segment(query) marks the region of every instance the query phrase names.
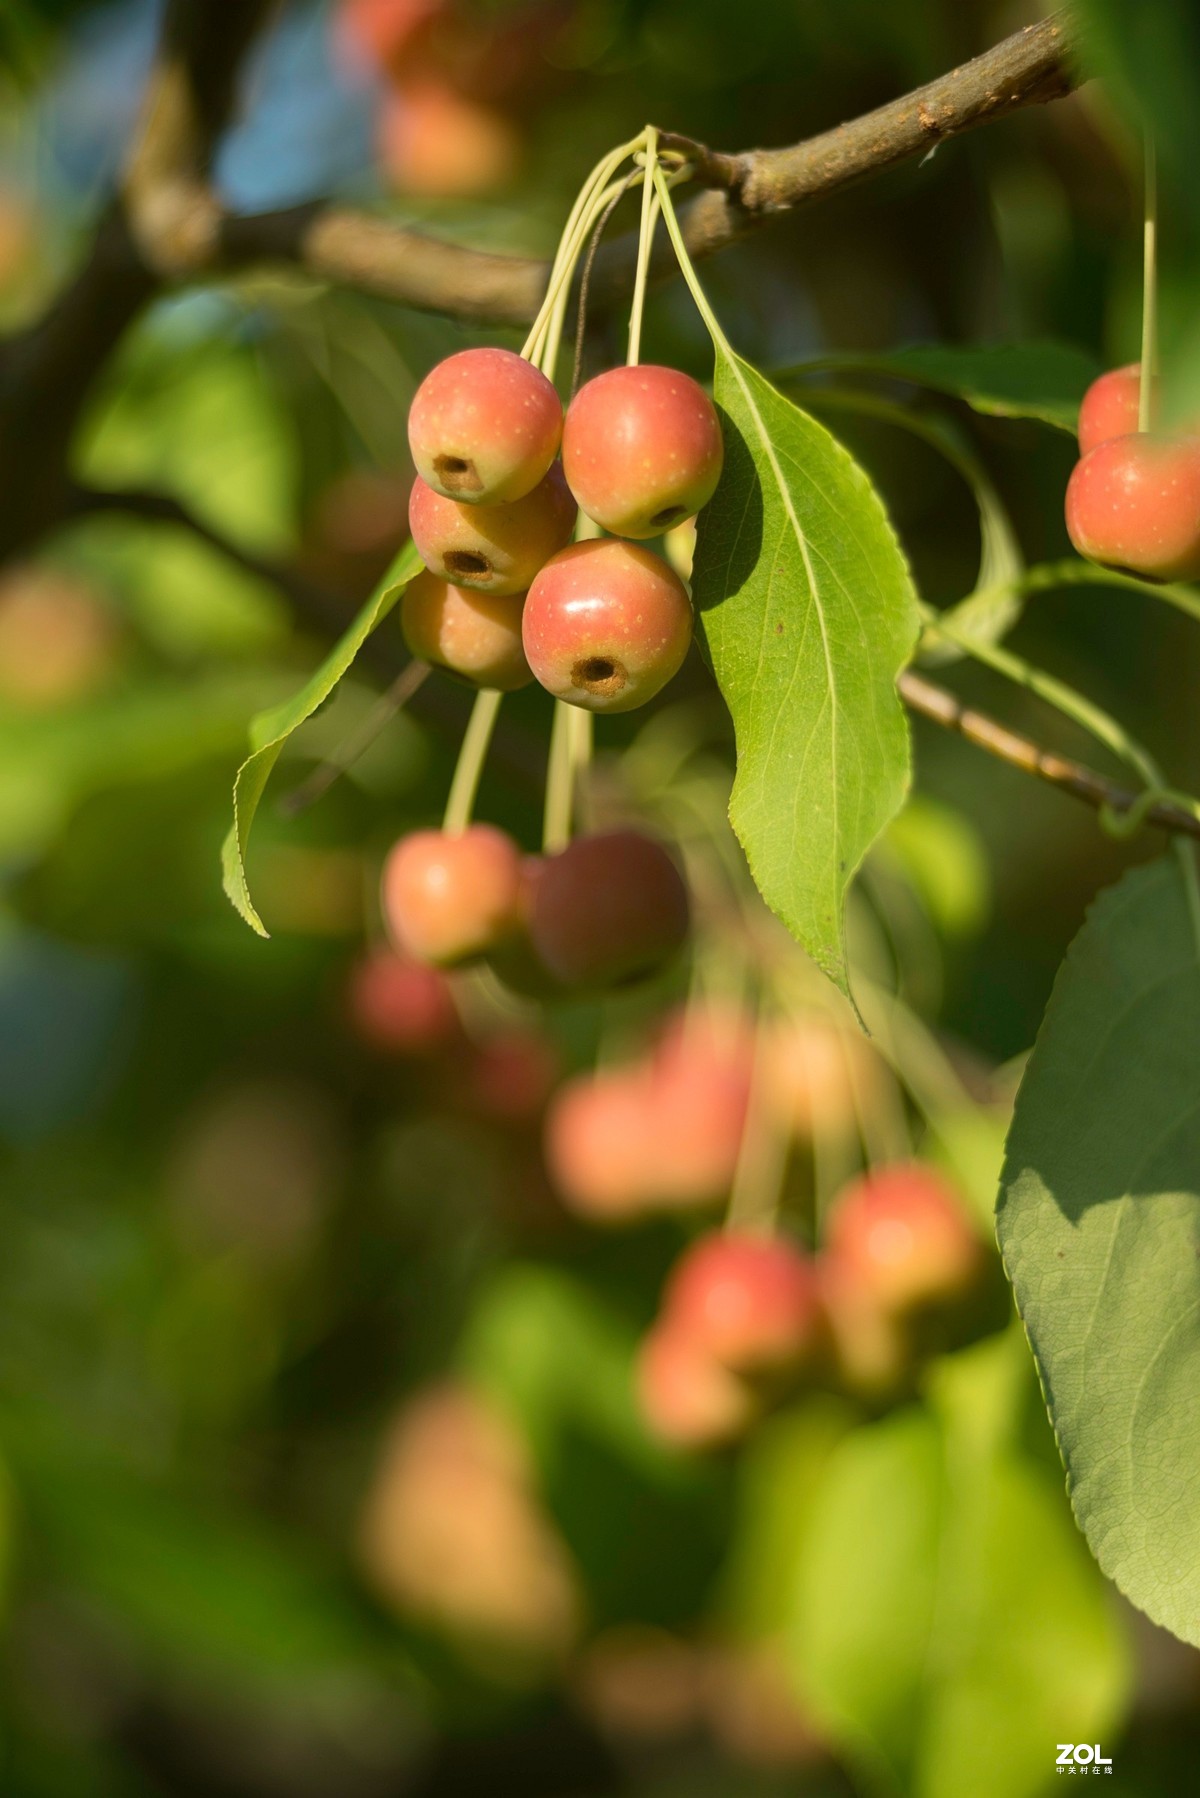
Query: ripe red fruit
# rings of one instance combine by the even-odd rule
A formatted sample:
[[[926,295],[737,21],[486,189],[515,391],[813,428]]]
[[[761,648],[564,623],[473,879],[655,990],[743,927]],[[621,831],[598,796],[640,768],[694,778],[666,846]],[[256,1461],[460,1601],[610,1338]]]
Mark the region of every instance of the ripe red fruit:
[[[478,686],[512,692],[528,684],[533,678],[524,654],[520,621],[525,595],[499,596],[453,586],[425,570],[418,574],[405,588],[400,617],[407,645],[415,657],[445,669]]]
[[[383,949],[366,955],[351,969],[348,997],[351,1020],[360,1037],[377,1050],[402,1054],[421,1054],[441,1047],[457,1034],[458,1016],[447,979],[439,970]]]
[[[538,681],[557,697],[596,712],[624,712],[646,703],[675,675],[687,654],[693,631],[692,604],[681,581],[661,558],[638,546],[609,539],[578,542],[547,561],[530,588],[522,620],[525,654]]]
[[[522,150],[521,138],[510,117],[496,108],[460,92],[452,83],[434,72],[406,76],[402,84],[384,93],[376,131],[378,159],[390,184],[404,195],[443,199],[481,196],[509,183],[518,171]]]
[[[709,1355],[731,1370],[745,1373],[794,1365],[810,1353],[818,1337],[820,1313],[817,1278],[812,1260],[801,1248],[783,1239],[728,1231],[704,1236],[688,1249],[671,1274],[664,1296],[664,1315]]]
[[[545,1157],[552,1181],[568,1209],[593,1221],[624,1220],[647,1210],[648,1171],[656,1153],[651,1089],[641,1066],[581,1076],[567,1082],[555,1094],[546,1116]]]
[[[529,882],[528,934],[536,956],[557,980],[568,986],[604,986],[628,982],[653,972],[684,944],[690,924],[690,904],[684,880],[670,855],[657,841],[634,829],[619,829],[577,838],[565,850],[538,863]]]
[[[453,965],[486,952],[519,927],[522,853],[509,835],[488,825],[475,825],[456,836],[433,830],[419,831],[401,839],[390,852],[382,875],[382,904],[387,927],[400,948],[421,961],[437,965]]]
[[[934,1169],[917,1164],[903,1164],[874,1170],[847,1186],[831,1208],[826,1251],[839,1279],[885,1309],[896,1313],[941,1300],[953,1300],[970,1287],[981,1266],[981,1245],[952,1189]]]
[[[685,373],[665,367],[646,365],[612,369],[588,382],[570,403],[563,434],[563,460],[569,485],[584,512],[605,529],[625,537],[647,538],[662,534],[698,511],[713,495],[723,467],[723,441],[716,409],[705,391]]]
[[[1066,492],[1066,524],[1072,542],[1080,554],[1098,563],[1162,580],[1188,580],[1200,576],[1200,438],[1167,438],[1143,433],[1112,439],[1091,450],[1074,468]]]
[[[689,1010],[680,1011],[666,1026],[649,1068],[647,1102],[653,1151],[646,1164],[647,1192],[657,1208],[702,1205],[727,1195],[737,1166],[748,1109],[755,1054],[753,1031],[740,1014]]]
[[[492,505],[465,505],[437,493],[419,478],[414,482],[409,504],[409,525],[416,548],[429,571],[459,586],[498,595],[513,595],[526,590],[545,563],[570,540],[577,511],[562,476],[561,467],[557,463],[532,491],[515,502]]]
[[[1105,372],[1090,385],[1080,405],[1078,428],[1078,440],[1081,457],[1102,443],[1137,432],[1139,427],[1140,363],[1134,363]]]
[[[507,349],[485,347],[462,350],[437,364],[418,387],[408,417],[409,444],[418,475],[438,494],[469,504],[493,505],[517,501],[532,493],[547,474],[557,454],[563,426],[562,406],[552,382],[529,362]]]
[[[644,1338],[639,1351],[636,1373],[639,1397],[645,1418],[657,1435],[676,1445],[696,1448],[717,1446],[738,1437],[754,1419],[759,1405],[755,1394],[736,1374],[706,1352],[689,1333],[669,1322],[659,1322]]]

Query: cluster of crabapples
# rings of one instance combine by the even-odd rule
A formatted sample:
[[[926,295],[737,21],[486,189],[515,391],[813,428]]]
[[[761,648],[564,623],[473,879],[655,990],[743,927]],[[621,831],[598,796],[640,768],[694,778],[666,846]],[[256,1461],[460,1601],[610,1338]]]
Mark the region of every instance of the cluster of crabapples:
[[[1080,554],[1097,563],[1156,581],[1200,579],[1200,435],[1190,432],[1171,434],[1140,428],[1141,366],[1134,364],[1106,372],[1090,386],[1081,405],[1078,432],[1080,459],[1072,473],[1066,492],[1066,522],[1071,541]]]
[[[417,474],[410,501],[409,528],[426,570],[409,583],[402,601],[402,626],[413,655],[481,687],[510,692],[536,679],[558,699],[593,712],[628,711],[652,698],[679,669],[691,643],[693,619],[688,591],[669,564],[642,543],[693,516],[711,497],[721,472],[723,439],[709,396],[685,374],[655,366],[613,369],[584,385],[564,413],[554,385],[528,361],[506,350],[479,348],[454,354],[433,369],[417,391],[409,415],[409,439]],[[627,828],[579,838],[555,856],[525,859],[509,835],[477,824],[454,835],[427,830],[401,839],[388,858],[383,881],[383,909],[393,939],[410,955],[443,967],[494,954],[515,984],[545,990],[618,984],[651,972],[683,942],[690,922],[686,887],[668,852],[647,835]],[[607,535],[571,543],[579,510]]]

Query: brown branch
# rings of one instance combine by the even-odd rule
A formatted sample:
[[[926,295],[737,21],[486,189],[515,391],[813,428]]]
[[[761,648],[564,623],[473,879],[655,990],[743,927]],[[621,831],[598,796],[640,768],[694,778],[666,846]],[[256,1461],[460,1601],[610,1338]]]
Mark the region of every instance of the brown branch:
[[[1119,813],[1129,812],[1139,801],[1141,795],[1113,783],[1086,765],[1048,750],[983,713],[969,707],[951,693],[910,669],[901,672],[897,685],[902,698],[913,711],[958,734],[996,758],[1042,780],[1098,810],[1110,808]],[[1200,821],[1182,808],[1161,800],[1146,807],[1145,820],[1172,832],[1200,839]]]

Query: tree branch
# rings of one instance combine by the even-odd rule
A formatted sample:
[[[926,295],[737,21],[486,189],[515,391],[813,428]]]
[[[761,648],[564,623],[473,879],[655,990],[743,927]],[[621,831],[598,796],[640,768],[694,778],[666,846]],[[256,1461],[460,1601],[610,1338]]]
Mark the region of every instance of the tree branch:
[[[1040,779],[1084,802],[1097,811],[1108,807],[1121,814],[1131,811],[1142,796],[1109,780],[1085,765],[1046,749],[981,712],[967,706],[954,695],[909,668],[901,673],[896,685],[909,709],[956,733],[998,759]],[[1200,821],[1184,809],[1164,801],[1147,806],[1144,819],[1169,831],[1200,839]]]

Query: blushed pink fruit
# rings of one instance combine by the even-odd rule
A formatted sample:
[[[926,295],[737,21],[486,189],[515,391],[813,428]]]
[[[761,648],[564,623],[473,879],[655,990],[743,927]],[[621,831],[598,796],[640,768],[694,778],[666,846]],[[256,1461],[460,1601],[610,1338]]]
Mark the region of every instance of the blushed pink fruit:
[[[385,949],[367,954],[355,964],[349,979],[348,998],[351,1020],[359,1036],[377,1050],[401,1054],[422,1054],[442,1047],[457,1034],[458,1016],[448,982],[440,970]]]
[[[467,1097],[478,1110],[501,1123],[523,1123],[536,1118],[547,1102],[557,1076],[558,1059],[550,1039],[537,1030],[513,1026],[496,1032],[478,1045],[467,1074]]]
[[[648,1107],[652,1123],[653,1154],[648,1158],[646,1174],[648,1192],[656,1208],[703,1205],[727,1195],[736,1170],[747,1116],[755,1053],[753,1030],[739,1013],[688,1008],[675,1015],[665,1027],[648,1070]]]
[[[528,496],[546,476],[557,454],[563,427],[562,405],[551,381],[530,363],[507,349],[483,347],[458,351],[434,367],[418,388],[408,416],[409,445],[418,474],[436,493],[474,506],[510,503]]]
[[[540,570],[570,539],[577,512],[557,463],[527,496],[510,504],[466,505],[437,493],[419,478],[414,482],[409,504],[409,525],[416,548],[429,571],[458,586],[497,595],[513,595],[527,590]]]
[[[1107,372],[1091,383],[1080,405],[1077,435],[1081,457],[1104,442],[1137,432],[1139,427],[1140,363],[1133,363]]]
[[[1130,571],[1152,579],[1189,580],[1200,576],[1200,438],[1171,438],[1137,433],[1103,442],[1082,458],[1073,471],[1066,492],[1066,524],[1072,543],[1081,555],[1102,565]]]
[[[545,1132],[546,1163],[553,1182],[567,1209],[592,1221],[620,1221],[643,1213],[647,1208],[648,1170],[655,1153],[655,1125],[650,1086],[641,1067],[575,1077],[558,1089],[547,1112]]]
[[[671,679],[683,663],[693,634],[693,608],[683,583],[660,557],[636,545],[609,539],[578,542],[548,560],[530,587],[523,616],[523,635],[526,657],[538,681],[556,697],[596,712],[624,712],[646,703]]]
[[[664,1294],[664,1316],[715,1360],[734,1371],[747,1373],[796,1365],[812,1351],[819,1337],[820,1311],[817,1280],[812,1259],[796,1245],[781,1238],[726,1231],[703,1236],[686,1251],[671,1274]]]
[[[397,841],[385,863],[382,880],[383,914],[391,935],[402,950],[422,961],[437,966],[453,965],[484,953],[518,929],[521,891],[521,853],[515,841],[502,831],[487,825],[474,825],[457,836],[434,830],[418,831]]]
[[[534,679],[523,652],[521,625],[524,594],[498,596],[452,585],[425,570],[418,574],[404,590],[400,617],[406,642],[413,656],[442,668],[478,686],[513,692]]]
[[[970,1287],[981,1267],[982,1247],[956,1195],[936,1170],[916,1163],[877,1168],[845,1188],[830,1210],[826,1255],[840,1280],[889,1312],[899,1313],[921,1305],[955,1299]]]
[[[696,1448],[715,1447],[739,1437],[755,1417],[760,1406],[756,1395],[736,1374],[705,1351],[688,1331],[661,1320],[644,1338],[639,1351],[636,1371],[638,1392],[643,1413],[652,1430],[663,1439],[678,1446]]]
[[[763,1056],[764,1096],[773,1116],[785,1130],[802,1141],[852,1136],[858,1129],[860,1108],[865,1113],[879,1101],[883,1072],[877,1053],[855,1025],[842,1026],[824,1012],[813,1011],[769,1025]]]
[[[690,923],[690,905],[686,885],[674,861],[662,845],[638,830],[618,829],[577,838],[566,849],[541,861],[529,882],[528,933],[536,956],[555,978],[568,987],[604,986],[625,983],[655,971],[686,941]]]
[[[724,447],[718,415],[710,398],[694,380],[677,370],[654,365],[614,368],[586,383],[570,403],[563,433],[563,460],[569,485],[585,514],[605,529],[624,537],[647,538],[662,534],[694,514],[711,498],[721,474]]]

